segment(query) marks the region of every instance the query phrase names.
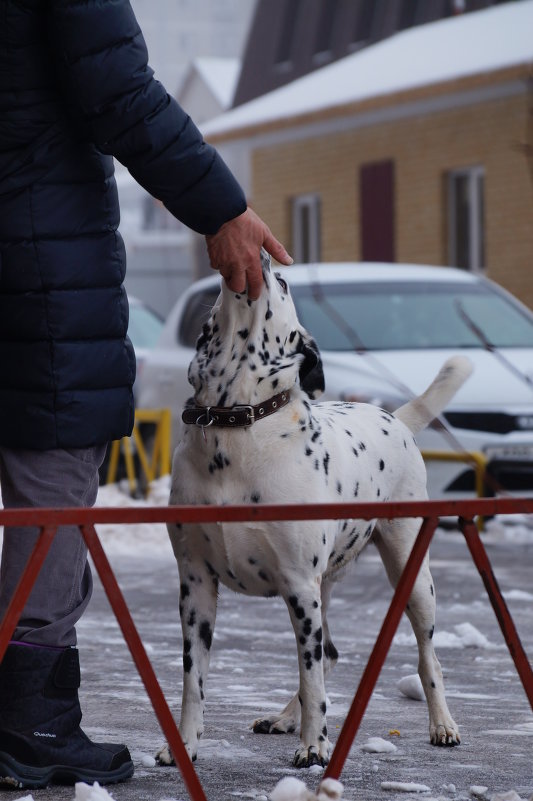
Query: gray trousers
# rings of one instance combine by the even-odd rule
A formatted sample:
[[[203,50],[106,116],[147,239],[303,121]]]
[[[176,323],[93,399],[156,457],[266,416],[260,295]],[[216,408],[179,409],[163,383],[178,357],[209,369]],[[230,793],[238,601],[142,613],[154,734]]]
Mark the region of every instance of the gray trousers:
[[[76,644],[75,626],[88,604],[92,593],[92,577],[87,558],[87,548],[77,527],[64,526],[59,528],[13,636],[15,640],[46,646],[71,646]],[[98,489],[98,469],[105,455],[105,445],[86,449],[38,451],[0,448],[0,481],[4,508],[73,507],[90,507],[95,503]],[[0,572],[0,621],[4,614],[38,536],[38,529],[31,527],[5,527]]]

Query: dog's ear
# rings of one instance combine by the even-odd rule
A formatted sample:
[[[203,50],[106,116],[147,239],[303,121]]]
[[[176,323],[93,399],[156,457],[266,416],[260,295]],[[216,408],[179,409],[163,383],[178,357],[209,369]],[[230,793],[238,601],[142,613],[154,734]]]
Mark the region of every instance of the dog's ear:
[[[305,339],[301,336],[300,343],[299,352],[303,354],[303,360],[299,368],[299,379],[301,387],[312,400],[316,398],[325,390],[325,382],[322,362],[318,346],[312,336]]]

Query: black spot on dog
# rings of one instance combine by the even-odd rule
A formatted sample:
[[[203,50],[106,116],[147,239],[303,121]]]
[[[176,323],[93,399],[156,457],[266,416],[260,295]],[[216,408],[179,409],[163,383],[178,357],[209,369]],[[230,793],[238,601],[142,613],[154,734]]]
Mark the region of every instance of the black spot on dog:
[[[254,503],[259,503],[261,497],[259,492],[253,492],[251,496],[251,501]]]
[[[189,586],[185,583],[181,583],[180,588],[180,597],[183,601],[186,597],[188,597],[190,593]]]
[[[208,651],[210,650],[212,643],[212,639],[213,635],[211,627],[208,621],[202,621],[199,627],[199,635],[205,646]]]
[[[209,573],[212,577],[217,577],[218,579],[218,574],[217,572],[210,563],[209,561],[205,560],[204,561],[205,565]]]
[[[249,556],[248,561],[250,565],[254,565],[256,564],[256,560],[252,557],[250,557]]]
[[[327,451],[323,459],[323,465],[325,474],[328,475],[329,467],[330,456],[328,452]]]
[[[434,634],[434,626],[432,626],[429,632],[429,638],[432,639]]]
[[[191,658],[190,654],[184,654],[183,657],[183,668],[185,673],[189,673],[191,671],[193,664],[192,658]]]
[[[322,627],[318,628],[320,629],[317,629],[314,635],[315,639],[318,643],[321,643],[323,634],[322,631]]]
[[[385,464],[383,459],[381,459],[379,463],[379,467],[380,471],[383,471],[385,467]]]
[[[316,567],[318,563],[318,556],[316,555],[314,555],[312,562],[313,566]]]
[[[320,661],[322,658],[322,646],[318,644],[315,646],[314,653],[314,657],[315,661]]]
[[[381,429],[383,434],[387,436],[389,435],[389,431],[385,429]]]
[[[431,687],[434,688],[436,688],[436,685],[434,681],[431,682]]]
[[[434,595],[434,589],[433,585],[430,585],[430,592],[433,597]]]
[[[336,487],[337,491],[337,492],[340,496],[342,493],[342,485],[340,481],[337,481]]]
[[[313,452],[313,450],[308,446],[306,446],[305,453],[306,456],[310,456]]]
[[[269,580],[268,576],[261,568],[258,572],[258,575],[263,581],[268,582]]]
[[[305,636],[301,635],[299,638],[299,640],[300,644],[304,645],[307,643],[307,639]]]
[[[254,353],[255,351],[255,345],[252,343],[247,346],[248,353]]]
[[[320,710],[324,715],[326,712],[326,703],[327,702],[323,701],[320,704]]]
[[[244,328],[237,331],[238,335],[244,340],[246,340],[249,334],[249,332],[247,328]]]
[[[338,658],[338,652],[334,644],[330,641],[326,641],[323,647],[324,653],[327,658],[335,662]]]
[[[189,617],[187,622],[190,627],[194,626],[196,621],[196,615],[195,610],[191,610]]]

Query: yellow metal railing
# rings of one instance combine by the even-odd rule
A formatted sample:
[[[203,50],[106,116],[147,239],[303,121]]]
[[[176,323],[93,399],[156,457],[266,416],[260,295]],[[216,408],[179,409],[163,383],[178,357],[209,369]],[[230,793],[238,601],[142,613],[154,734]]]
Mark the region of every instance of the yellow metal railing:
[[[118,464],[121,452],[124,458],[126,473],[132,493],[136,490],[138,485],[134,461],[133,449],[131,440],[133,439],[140,466],[148,484],[153,481],[156,477],[169,474],[171,470],[171,414],[170,409],[137,409],[135,413],[135,421],[131,437],[125,437],[120,440],[116,440],[111,443],[106,483],[114,483],[116,479]],[[139,429],[140,423],[148,423],[155,424],[155,432],[151,454],[149,455]]]
[[[425,461],[460,462],[466,463],[473,467],[475,474],[475,489],[477,497],[484,497],[485,493],[485,479],[486,469],[489,459],[481,452],[476,451],[468,452],[461,452],[430,450],[423,450],[421,453]],[[478,530],[482,530],[483,526],[483,519],[480,515],[477,519]]]

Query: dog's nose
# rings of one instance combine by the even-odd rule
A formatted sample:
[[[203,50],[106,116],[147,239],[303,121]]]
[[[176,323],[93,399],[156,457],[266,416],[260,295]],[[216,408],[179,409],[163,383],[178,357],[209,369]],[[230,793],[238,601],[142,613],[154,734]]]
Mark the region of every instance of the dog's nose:
[[[269,285],[268,278],[270,271],[271,261],[270,256],[264,248],[261,248],[260,256],[262,269],[263,279],[267,287]]]

